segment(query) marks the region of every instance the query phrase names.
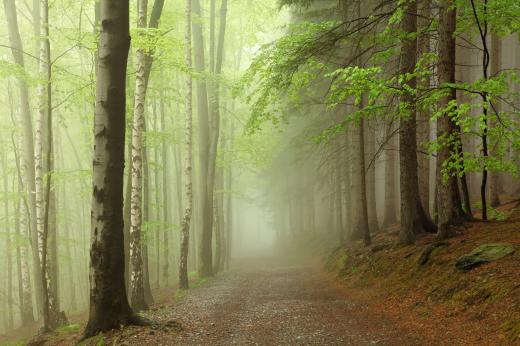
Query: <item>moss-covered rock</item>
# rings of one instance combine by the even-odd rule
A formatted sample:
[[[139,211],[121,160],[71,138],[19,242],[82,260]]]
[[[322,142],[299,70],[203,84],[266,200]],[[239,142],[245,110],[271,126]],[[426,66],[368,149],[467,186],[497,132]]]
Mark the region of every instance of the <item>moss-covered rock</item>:
[[[484,263],[494,261],[513,253],[516,250],[512,244],[502,243],[497,243],[495,244],[484,244],[479,246],[470,252],[470,253],[460,257],[456,263],[456,267],[461,270],[466,271],[470,270]]]

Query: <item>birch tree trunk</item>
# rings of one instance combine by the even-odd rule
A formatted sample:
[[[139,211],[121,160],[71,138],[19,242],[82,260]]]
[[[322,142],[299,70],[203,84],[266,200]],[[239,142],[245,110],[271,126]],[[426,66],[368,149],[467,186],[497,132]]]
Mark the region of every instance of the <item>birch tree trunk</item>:
[[[137,311],[148,309],[144,295],[142,250],[141,243],[142,211],[142,188],[143,180],[142,176],[143,166],[142,156],[144,147],[143,145],[144,137],[144,116],[146,97],[145,66],[145,55],[144,48],[137,47],[136,68],[135,93],[132,137],[132,146],[131,165],[132,163],[131,180],[132,185],[131,192],[131,203],[130,248],[131,270],[130,276],[131,288],[131,300],[132,308]],[[141,30],[138,35],[144,36],[142,30],[146,28],[147,12],[147,0],[140,0],[139,3],[137,27]]]
[[[25,239],[17,249],[17,253],[19,270],[19,289],[20,311],[22,326],[28,325],[34,321],[31,287],[31,282],[29,262],[28,256],[29,256],[27,248],[30,244],[30,238],[28,222],[27,218],[29,214],[29,206],[27,200],[23,183],[20,160],[14,134],[12,138],[13,150],[17,170],[18,182],[18,192],[20,196],[20,200],[17,204],[15,226],[15,231],[20,239]],[[22,234],[22,230],[25,230],[25,234]],[[19,212],[24,209],[25,213]]]
[[[143,272],[143,284],[145,300],[146,303],[149,307],[153,302],[153,297],[150,284],[149,259],[149,241],[150,227],[147,227],[144,236],[142,236],[142,244]],[[143,215],[143,221],[146,222],[150,221],[151,211],[150,194],[151,186],[149,170],[148,152],[148,147],[146,144],[143,150],[143,204],[144,208]],[[147,123],[145,119],[144,126],[144,131],[146,134]]]
[[[185,110],[185,163],[184,167],[185,185],[185,205],[186,205],[181,228],[181,239],[179,269],[179,287],[186,290],[189,286],[188,275],[188,258],[190,230],[190,225],[192,213],[193,200],[192,189],[192,83],[191,70],[192,64],[191,41],[191,0],[185,0],[185,43],[186,49],[185,56],[185,60],[188,70],[186,81]]]
[[[41,267],[39,251],[36,216],[35,157],[33,135],[33,127],[31,117],[29,99],[29,92],[27,84],[23,77],[17,77],[20,96],[20,104],[21,122],[23,130],[23,165],[22,170],[24,174],[26,193],[28,197],[28,205],[26,218],[32,253],[32,258],[35,281],[36,297],[36,305],[39,317],[43,307],[43,300],[41,280]],[[25,69],[24,56],[23,54],[24,50],[19,32],[15,0],[4,0],[4,7],[6,19],[8,24],[9,40],[14,61],[22,70]]]

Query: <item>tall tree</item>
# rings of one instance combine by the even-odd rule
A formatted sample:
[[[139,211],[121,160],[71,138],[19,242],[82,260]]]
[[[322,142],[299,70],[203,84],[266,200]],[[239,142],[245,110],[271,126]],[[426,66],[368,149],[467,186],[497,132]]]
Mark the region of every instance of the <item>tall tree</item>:
[[[358,225],[361,229],[363,240],[365,246],[369,246],[371,244],[371,240],[368,217],[367,194],[366,173],[365,169],[366,165],[365,160],[365,138],[364,134],[365,128],[365,120],[363,117],[360,119],[358,135],[359,139],[359,151],[360,163],[358,172],[361,178],[361,187],[360,185],[361,192],[360,196],[361,210],[360,221],[359,225]]]
[[[502,41],[500,37],[494,32],[491,36],[491,51],[490,74],[492,77],[496,77],[500,73],[502,64]],[[500,173],[496,172],[490,172],[490,203],[491,207],[497,207],[500,203],[501,182],[501,178]],[[502,108],[501,101],[493,103],[494,111],[500,113]],[[492,144],[491,154],[496,156],[496,145]],[[489,126],[497,126],[493,121]]]
[[[417,60],[417,40],[415,35],[417,31],[417,3],[413,1],[403,2],[404,12],[401,24],[402,36],[400,60],[401,75],[405,76],[405,89],[400,99],[401,103],[407,114],[401,114],[399,134],[400,191],[401,199],[401,225],[399,237],[401,243],[409,244],[415,241],[416,234],[425,231],[432,231],[435,227],[424,211],[419,194],[417,154],[416,119],[416,106],[415,97],[408,89],[416,89],[416,79],[413,75]]]
[[[213,266],[212,261],[213,256],[212,251],[212,239],[213,235],[212,230],[213,219],[212,218],[211,203],[207,196],[210,196],[208,184],[209,177],[208,172],[210,157],[210,132],[207,83],[205,79],[199,78],[196,83],[197,95],[197,104],[199,124],[199,185],[198,189],[200,198],[198,204],[200,211],[200,218],[201,230],[199,246],[199,265],[198,272],[201,277],[206,277],[212,275]],[[204,41],[202,23],[202,18],[200,0],[193,0],[192,5],[192,13],[194,17],[192,21],[194,59],[194,67],[196,72],[203,75],[205,70],[205,64]]]
[[[161,144],[163,165],[162,180],[163,212],[163,222],[164,226],[163,233],[163,244],[164,252],[163,271],[162,275],[166,286],[169,286],[169,278],[170,266],[169,266],[171,259],[169,254],[170,246],[170,232],[172,223],[170,205],[170,183],[169,172],[171,168],[170,163],[169,143],[164,137]],[[167,130],[166,119],[166,115],[164,95],[163,91],[159,89],[159,104],[161,128],[162,133],[165,134]]]
[[[430,138],[430,108],[422,107],[417,110],[417,137],[418,153],[417,157],[418,165],[418,170],[419,192],[422,204],[425,214],[429,216],[430,196],[429,190],[430,188],[430,158],[427,152],[427,148]],[[430,35],[429,30],[432,22],[431,15],[431,0],[418,0],[418,26],[417,55],[418,59],[424,59],[431,52],[430,45]],[[428,90],[431,85],[431,79],[429,75],[418,78],[417,82],[420,98],[423,94],[420,90]]]
[[[214,217],[213,212],[215,211],[214,202],[220,197],[214,198],[216,173],[216,161],[219,144],[220,132],[220,87],[219,78],[222,72],[225,36],[227,20],[227,0],[222,0],[220,11],[219,32],[216,51],[214,46],[215,40],[215,0],[212,0],[211,5],[210,43],[210,60],[211,72],[216,76],[215,80],[211,84],[212,97],[211,98],[211,117],[210,121],[211,127],[211,133],[208,170],[208,201],[210,201],[211,219],[219,221],[218,216]],[[219,251],[214,268],[220,269],[222,242],[221,236],[223,233],[222,225],[216,225],[219,233],[216,237],[216,243]],[[217,208],[217,213],[222,212]]]
[[[17,259],[19,270],[19,289],[20,313],[22,325],[26,325],[34,321],[31,287],[31,280],[27,246],[30,239],[30,227],[26,226],[28,222],[27,217],[29,208],[26,196],[22,177],[21,166],[18,150],[14,134],[12,135],[12,144],[16,167],[17,168],[19,201],[18,201],[15,213],[15,231],[18,237],[25,240],[17,249]],[[26,210],[26,213],[21,213],[22,208]],[[25,234],[22,235],[22,229],[26,230]],[[12,119],[13,123],[15,122],[13,117]]]
[[[365,152],[366,162],[366,173],[365,171],[367,182],[366,181],[367,189],[367,202],[368,220],[370,232],[374,233],[379,231],[379,225],[377,213],[376,177],[376,138],[377,134],[376,129],[376,122],[368,118],[365,124],[366,124],[365,136],[366,148]]]
[[[41,17],[38,22],[41,26],[39,31],[40,35],[39,70],[41,81],[38,87],[39,107],[35,141],[36,205],[37,230],[40,236],[41,256],[41,280],[43,291],[43,316],[44,330],[53,330],[67,320],[59,313],[59,303],[57,279],[56,233],[54,192],[51,188],[54,164],[53,141],[51,70],[49,30],[49,6],[47,0],[42,0],[39,4],[40,8],[39,13]]]
[[[457,107],[456,102],[457,97],[455,89],[448,87],[446,94],[439,100],[439,107],[444,113],[437,121],[437,137],[439,142],[443,144],[437,155],[437,200],[438,222],[438,238],[443,239],[451,235],[450,225],[461,220],[464,216],[457,179],[448,169],[447,165],[452,156],[460,152],[461,141],[459,131],[451,118]],[[445,0],[440,3],[439,13],[440,17],[439,28],[439,49],[438,76],[440,85],[451,84],[455,82],[455,70],[456,46],[455,41],[456,19],[456,10],[451,1]]]
[[[29,98],[29,90],[24,76],[17,77],[19,88],[21,121],[23,129],[23,168],[26,193],[28,196],[27,213],[26,218],[30,236],[34,275],[35,279],[36,297],[36,306],[40,317],[43,305],[43,300],[41,280],[41,268],[38,239],[36,216],[35,158],[33,134],[33,128],[30,109]],[[9,40],[14,61],[20,68],[23,72],[25,70],[24,51],[18,25],[16,5],[14,0],[4,0],[4,7],[6,18],[8,24]]]
[[[133,312],[128,302],[124,278],[124,250],[123,227],[123,182],[125,139],[125,92],[126,66],[130,44],[129,25],[129,2],[122,0],[101,0],[100,16],[102,25],[99,39],[98,68],[94,130],[93,185],[92,212],[92,229],[90,278],[91,282],[89,319],[84,334],[86,338],[123,325],[142,322]]]
[[[397,222],[397,210],[396,206],[397,198],[396,188],[397,182],[396,178],[397,164],[397,136],[394,131],[393,120],[391,123],[386,125],[385,138],[386,138],[385,155],[385,178],[384,201],[384,209],[383,228],[389,227]]]
[[[185,44],[186,48],[185,57],[185,61],[188,71],[186,78],[185,113],[185,164],[184,168],[185,184],[185,205],[186,205],[181,227],[181,240],[179,266],[179,287],[186,290],[189,286],[188,275],[188,258],[190,230],[190,226],[192,214],[193,199],[192,188],[192,82],[191,71],[192,63],[191,40],[191,0],[185,0]]]
[[[130,277],[131,285],[131,302],[134,310],[144,310],[148,308],[144,295],[142,251],[141,240],[141,230],[143,217],[142,212],[143,157],[144,125],[145,120],[144,115],[145,110],[146,94],[145,67],[146,61],[144,47],[137,47],[136,70],[134,109],[132,137],[132,152],[131,161],[132,165],[131,184],[131,208],[130,243],[131,273]],[[143,31],[146,27],[147,15],[147,8],[148,4],[147,0],[140,0],[139,3],[137,27],[141,30],[137,34],[143,36]]]
[[[7,278],[6,282],[7,286],[6,300],[7,304],[7,321],[6,325],[8,329],[12,328],[14,323],[13,314],[13,277],[12,262],[11,239],[10,211],[9,200],[9,179],[6,153],[9,152],[2,146],[1,148],[3,153],[0,156],[0,166],[3,171],[3,198],[5,234],[5,262],[7,266]]]

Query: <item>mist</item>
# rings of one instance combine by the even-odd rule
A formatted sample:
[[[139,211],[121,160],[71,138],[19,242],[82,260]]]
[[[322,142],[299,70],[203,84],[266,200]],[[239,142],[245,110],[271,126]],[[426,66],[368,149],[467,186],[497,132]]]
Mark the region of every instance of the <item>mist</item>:
[[[471,344],[516,344],[520,337],[518,301],[519,198],[520,8],[517,1],[494,0],[484,1],[236,0],[36,0],[27,2],[4,0],[0,16],[0,260],[0,344],[59,345],[157,345],[370,345]]]

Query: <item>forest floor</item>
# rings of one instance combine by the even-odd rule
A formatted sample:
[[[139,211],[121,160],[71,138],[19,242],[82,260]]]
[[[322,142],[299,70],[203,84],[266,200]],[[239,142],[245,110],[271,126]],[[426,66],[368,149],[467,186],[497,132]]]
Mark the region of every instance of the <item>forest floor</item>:
[[[157,323],[151,327],[129,327],[91,339],[81,345],[421,345],[414,333],[405,331],[380,314],[368,309],[367,305],[348,299],[343,288],[331,275],[323,273],[321,264],[305,262],[280,264],[280,259],[265,259],[243,260],[240,267],[221,274],[184,293],[173,301],[155,306],[143,315]],[[75,345],[80,337],[80,330],[73,332],[57,332],[41,345]]]
[[[446,245],[434,249],[426,263],[419,266],[418,259],[426,247],[435,241],[434,235],[423,235],[415,245],[407,246],[396,245],[398,226],[377,234],[371,247],[366,248],[359,244],[340,248],[320,260],[315,259],[325,253],[324,248],[316,251],[320,244],[313,243],[313,250],[306,253],[315,260],[277,256],[235,261],[233,268],[208,280],[196,280],[189,291],[175,291],[171,288],[154,293],[158,302],[144,315],[155,323],[149,327],[128,327],[110,332],[88,340],[80,345],[333,345],[520,345],[520,209],[516,201],[500,207],[496,216],[503,221],[471,222],[457,228],[457,235],[447,241]],[[507,243],[516,247],[514,253],[501,259],[464,272],[454,267],[457,259],[481,244]],[[85,326],[79,321],[75,325],[63,328],[53,334],[33,340],[33,345],[76,345]],[[322,270],[325,259],[327,271]]]
[[[469,222],[456,228],[456,235],[441,246],[434,249],[426,263],[419,265],[419,259],[425,248],[436,242],[434,234],[422,236],[415,245],[405,246],[397,245],[398,225],[375,236],[371,248],[364,248],[360,243],[336,250],[328,259],[327,267],[345,286],[347,296],[358,302],[367,302],[368,308],[389,317],[395,324],[406,330],[413,330],[423,340],[422,345],[520,345],[520,207],[518,201],[513,201],[493,211],[497,220],[485,222],[479,221]],[[515,250],[512,254],[495,261],[483,264],[468,271],[461,271],[454,266],[460,257],[467,254],[481,244],[511,244]]]

